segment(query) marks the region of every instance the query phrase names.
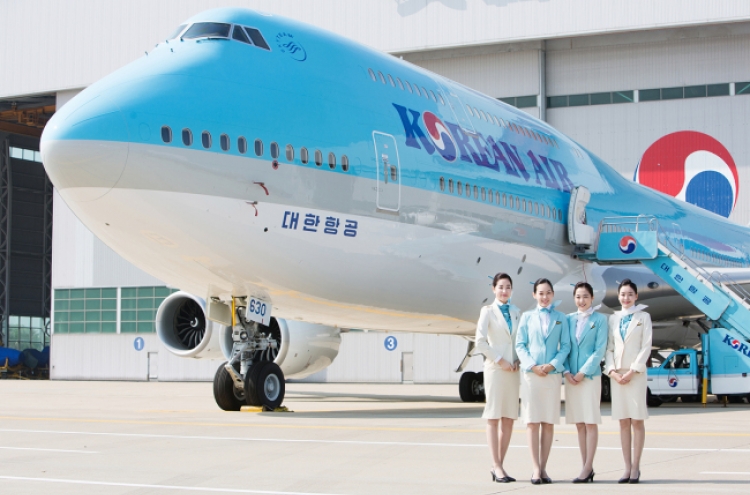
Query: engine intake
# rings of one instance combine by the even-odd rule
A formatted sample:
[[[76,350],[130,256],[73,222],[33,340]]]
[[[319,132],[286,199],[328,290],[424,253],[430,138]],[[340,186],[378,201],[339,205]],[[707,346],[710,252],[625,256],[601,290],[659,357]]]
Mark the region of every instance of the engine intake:
[[[220,340],[225,327],[206,318],[205,301],[185,292],[176,292],[168,297],[162,302],[157,311],[155,324],[158,337],[171,353],[181,357],[204,358],[220,358],[224,357],[221,349]]]

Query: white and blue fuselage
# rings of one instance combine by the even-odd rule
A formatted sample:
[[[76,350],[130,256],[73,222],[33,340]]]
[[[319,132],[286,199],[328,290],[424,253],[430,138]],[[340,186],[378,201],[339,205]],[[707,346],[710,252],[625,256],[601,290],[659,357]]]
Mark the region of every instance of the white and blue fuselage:
[[[533,305],[530,282],[544,276],[556,283],[559,292],[587,276],[600,294],[606,288],[592,273],[592,265],[574,259],[566,230],[571,189],[584,185],[593,195],[587,209],[588,223],[595,226],[604,216],[654,215],[665,225],[679,224],[681,242],[715,252],[717,267],[748,267],[749,229],[631,182],[570,139],[528,114],[418,67],[305,24],[240,9],[218,9],[193,17],[176,35],[136,61],[91,86],[57,112],[41,138],[44,165],[62,197],[89,229],[126,259],[170,285],[205,298],[260,293],[272,300],[274,316],[342,327],[473,335],[478,308],[488,300],[490,279],[499,270],[514,276],[514,303],[523,308]],[[196,25],[205,34],[194,38],[189,31]]]

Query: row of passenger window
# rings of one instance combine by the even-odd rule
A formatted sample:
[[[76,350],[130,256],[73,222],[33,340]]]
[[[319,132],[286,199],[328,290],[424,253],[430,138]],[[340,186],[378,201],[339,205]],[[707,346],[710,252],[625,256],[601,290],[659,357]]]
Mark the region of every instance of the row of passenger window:
[[[728,267],[742,267],[745,265],[743,263],[739,263],[732,260],[728,257],[722,255],[712,254],[694,248],[690,248],[691,257],[695,260],[705,261],[716,265]]]
[[[417,84],[411,83],[404,79],[403,81],[398,77],[394,78],[389,74],[384,75],[381,71],[377,71],[377,77],[374,70],[368,67],[368,72],[372,80],[376,82],[379,80],[384,84],[390,84],[393,88],[397,87],[402,90],[406,90],[410,93],[415,94],[418,96],[423,96],[427,99],[432,99],[435,103],[439,102],[441,105],[445,105],[445,101],[439,91],[436,93],[423,87],[422,87],[420,93],[420,88]]]
[[[557,141],[551,136],[538,132],[526,127],[503,119],[494,115],[471,106],[467,104],[466,106],[469,114],[480,120],[503,127],[530,138],[534,139],[539,142],[554,147],[559,148]]]
[[[558,148],[559,146],[553,137],[505,120],[468,104],[465,104],[468,114],[480,120],[503,127],[536,140],[541,143]],[[435,92],[422,87],[420,92],[420,88],[415,84],[411,84],[405,80],[402,81],[399,77],[393,77],[389,74],[384,74],[380,71],[375,72],[372,68],[368,68],[368,72],[372,80],[376,83],[379,79],[382,84],[390,84],[393,88],[397,87],[402,90],[407,90],[410,92],[445,105],[445,101],[439,90]]]
[[[181,137],[184,145],[190,147],[193,143],[193,133],[188,127],[181,130]],[[213,145],[212,136],[209,131],[202,131],[201,136],[201,143],[204,149],[211,149]],[[163,142],[168,144],[173,141],[172,129],[168,126],[162,126],[161,135]],[[221,150],[228,152],[231,148],[231,138],[226,134],[221,134],[219,144]],[[237,149],[240,154],[246,154],[248,150],[248,143],[245,137],[239,136],[237,140]],[[278,143],[272,141],[269,146],[271,158],[276,161],[280,155],[280,147]],[[264,153],[264,142],[257,138],[254,142],[254,154],[260,158]],[[287,144],[285,148],[285,157],[288,162],[293,162],[295,158],[295,150],[293,145]],[[300,162],[307,165],[310,161],[310,151],[303,146],[300,150]],[[331,170],[335,170],[338,164],[335,153],[329,151],[327,163]],[[316,149],[313,153],[313,160],[316,166],[321,167],[323,163],[323,152]],[[349,170],[349,158],[345,155],[341,155],[341,169],[345,172]]]
[[[456,182],[451,178],[439,177],[440,191],[445,192],[447,187],[448,192],[467,197],[477,199],[497,205],[542,217],[546,217],[555,221],[563,221],[563,214],[562,210],[516,196],[503,193],[468,183],[463,183],[460,180]]]

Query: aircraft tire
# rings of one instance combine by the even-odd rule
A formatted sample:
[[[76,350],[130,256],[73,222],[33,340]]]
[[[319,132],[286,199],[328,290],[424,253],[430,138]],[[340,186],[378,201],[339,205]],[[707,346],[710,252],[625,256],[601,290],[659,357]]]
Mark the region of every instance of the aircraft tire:
[[[602,375],[601,380],[601,402],[611,402],[611,388],[610,379],[607,375]]]
[[[475,396],[472,390],[472,385],[476,377],[476,373],[472,372],[464,372],[461,376],[459,382],[459,394],[462,402],[476,402]]]
[[[245,403],[244,393],[238,394],[234,386],[233,379],[223,366],[227,363],[223,363],[217,370],[214,378],[213,385],[214,398],[217,404],[222,410],[229,411],[239,411]]]
[[[481,386],[481,391],[477,392],[480,387],[477,387],[473,389],[475,392],[476,402],[486,402],[486,398],[484,386],[484,374],[485,373],[481,372],[476,373],[479,384],[477,384]]]
[[[282,369],[276,363],[269,361],[260,361],[252,365],[250,371],[246,374],[245,385],[245,394],[249,405],[263,406],[266,409],[274,410],[280,406],[283,402],[285,394],[285,381]]]
[[[662,405],[663,401],[659,397],[652,394],[650,390],[651,389],[647,389],[647,399],[646,399],[648,408],[649,407],[658,407]]]

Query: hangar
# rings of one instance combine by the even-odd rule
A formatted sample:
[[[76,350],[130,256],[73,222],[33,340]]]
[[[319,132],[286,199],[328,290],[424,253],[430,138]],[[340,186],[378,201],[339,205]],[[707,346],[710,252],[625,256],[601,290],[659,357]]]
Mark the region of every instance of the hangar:
[[[646,0],[482,0],[397,0],[393,2],[295,1],[240,1],[234,5],[299,19],[369,45],[488,94],[550,123],[605,160],[626,177],[647,180],[635,172],[659,166],[659,149],[671,154],[707,146],[721,147],[730,176],[664,176],[647,184],[747,225],[750,215],[742,200],[748,178],[746,133],[750,100],[750,4],[737,0],[721,2],[667,0],[656,5]],[[16,349],[52,345],[52,379],[209,380],[219,362],[180,360],[169,355],[155,339],[153,319],[158,303],[175,290],[122,259],[84,227],[54,192],[39,162],[39,137],[48,117],[87,85],[139,57],[194,13],[223,5],[216,1],[143,0],[103,2],[84,0],[62,3],[46,0],[20,2],[0,1],[2,44],[0,90],[0,308],[3,342]],[[456,337],[398,334],[394,346],[388,335],[354,331],[344,334],[340,355],[331,367],[308,379],[329,381],[430,382],[458,381],[453,370],[463,356],[465,342]],[[35,36],[29,40],[25,19],[35,18]],[[672,337],[677,347],[685,334],[678,332]],[[476,357],[469,367],[480,368]]]

